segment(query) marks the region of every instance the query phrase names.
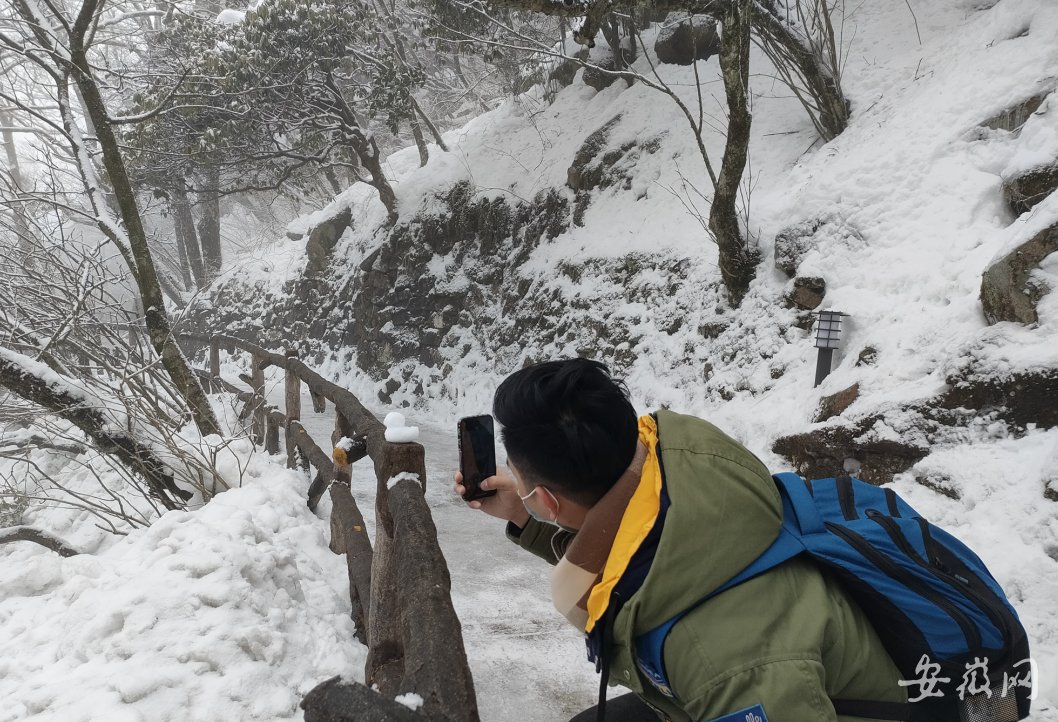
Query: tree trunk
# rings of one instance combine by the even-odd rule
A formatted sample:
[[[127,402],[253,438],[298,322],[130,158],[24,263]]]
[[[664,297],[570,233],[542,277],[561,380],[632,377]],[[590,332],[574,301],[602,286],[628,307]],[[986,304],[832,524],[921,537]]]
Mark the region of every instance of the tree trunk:
[[[118,205],[124,228],[124,238],[116,237],[117,242],[127,241],[127,258],[131,256],[133,271],[145,311],[144,316],[151,343],[161,359],[163,365],[187,404],[193,419],[203,435],[220,434],[220,429],[207,397],[175,341],[165,309],[165,304],[132,186],[128,175],[117,139],[109,122],[107,110],[91,70],[83,43],[83,34],[88,29],[85,21],[81,36],[71,32],[70,50],[74,79],[81,92],[86,112],[93,120],[104,165]],[[74,146],[74,158],[86,157],[86,150],[80,142],[80,132],[69,105],[68,77],[64,76],[59,81],[59,95],[66,100],[66,111],[63,115],[64,128]],[[106,221],[101,221],[101,230],[109,235],[119,232]],[[85,174],[83,178],[91,194],[98,195],[89,177]],[[83,25],[79,16],[76,29]],[[82,10],[82,15],[91,7],[87,5]]]
[[[171,207],[174,217],[175,231],[178,241],[186,252],[195,286],[202,288],[207,284],[200,247],[195,228],[194,220],[187,192],[185,180],[179,177],[174,180]]]
[[[219,186],[219,172],[216,168],[208,167],[203,178],[203,187],[198,193],[198,204],[201,211],[198,226],[198,235],[201,245],[205,280],[208,284],[218,275],[222,262],[220,229]]]
[[[324,167],[323,172],[324,176],[334,194],[337,195],[341,193],[343,189],[332,167]]]
[[[448,150],[435,127],[423,111],[423,110],[409,90],[408,97],[412,110],[409,118],[409,122],[412,128],[413,135],[420,154],[421,168],[428,163],[428,152],[421,128],[419,127],[417,117],[421,118],[428,127],[442,151]],[[395,34],[391,37],[387,34],[382,35],[386,40],[396,51],[402,62],[406,65],[415,65],[409,61],[408,54],[399,34]],[[386,13],[392,23],[395,27],[400,21],[396,16],[392,8],[381,2],[381,7]]]
[[[19,248],[25,263],[32,263],[31,245],[29,234],[29,225],[26,219],[23,196],[24,190],[24,181],[22,176],[13,132],[5,130],[2,135],[7,161],[7,167],[11,185],[16,195],[16,201],[10,204],[15,232],[18,237]],[[13,125],[9,114],[0,114],[0,124],[6,127]]]
[[[172,302],[177,309],[182,310],[186,307],[186,302],[182,296],[183,290],[177,287],[177,284],[174,278],[168,276],[164,269],[158,272],[158,276],[159,284],[163,292]],[[184,290],[188,289],[190,284],[184,284]]]
[[[328,76],[326,83],[331,95],[329,109],[341,123],[341,136],[360,164],[371,177],[366,182],[377,190],[380,200],[387,209],[389,222],[394,224],[398,218],[396,196],[381,166],[380,151],[374,138],[367,135],[353,110],[348,104],[339,88],[332,77]]]
[[[183,290],[188,291],[195,287],[192,276],[187,245],[185,241],[185,236],[177,230],[178,220],[175,213],[173,213],[174,229],[178,254],[178,263]],[[172,205],[169,210],[172,212]]]
[[[457,51],[452,55],[453,69],[457,77],[462,84],[467,93],[473,96],[482,112],[487,112],[490,110],[488,106],[476,91],[475,86],[471,84],[464,74],[460,60],[459,52]]]
[[[755,274],[760,254],[751,248],[740,227],[737,208],[739,187],[747,161],[752,118],[748,105],[749,54],[751,17],[753,10],[752,0],[739,0],[728,6],[723,15],[722,42],[719,58],[724,83],[729,115],[725,150],[710,210],[709,227],[715,237],[719,250],[719,267],[731,304],[736,307],[741,303]]]
[[[382,169],[381,164],[380,152],[374,138],[369,139],[357,128],[353,135],[352,145],[361,164],[371,176],[369,184],[375,188],[381,201],[387,210],[390,223],[395,223],[398,217],[396,196]]]
[[[436,126],[425,113],[415,98],[411,95],[410,100],[416,113],[429,130],[439,148],[446,153],[449,150]]]
[[[428,164],[429,158],[429,153],[423,132],[416,116],[413,111],[408,120],[420,158],[420,167],[424,167]]]

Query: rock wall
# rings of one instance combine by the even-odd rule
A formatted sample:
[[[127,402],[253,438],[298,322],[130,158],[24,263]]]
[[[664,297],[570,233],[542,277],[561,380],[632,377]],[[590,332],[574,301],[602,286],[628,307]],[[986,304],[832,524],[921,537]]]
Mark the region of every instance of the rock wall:
[[[617,117],[587,137],[572,163],[567,187],[546,189],[527,201],[478,194],[468,182],[460,183],[424,203],[421,211],[392,228],[374,247],[359,255],[354,240],[334,241],[334,228],[357,228],[342,212],[306,235],[315,259],[303,278],[276,293],[255,292],[237,278],[220,287],[208,303],[192,311],[190,324],[197,333],[219,328],[274,347],[290,342],[310,359],[342,361],[355,348],[355,364],[375,382],[379,399],[385,403],[422,397],[424,390],[454,397],[456,391],[446,385],[458,365],[466,378],[475,365],[494,375],[549,357],[578,354],[603,359],[624,375],[635,363],[655,363],[658,356],[686,371],[696,385],[715,381],[708,391],[729,398],[744,376],[734,382],[712,378],[714,359],[722,346],[726,360],[745,352],[756,359],[774,352],[775,340],[768,340],[764,352],[755,347],[754,337],[730,328],[732,319],[721,299],[703,236],[703,251],[691,257],[668,251],[639,251],[605,257],[551,259],[543,245],[580,223],[584,212],[597,192],[626,193],[635,201],[629,180],[637,159],[660,148],[658,137],[607,149],[608,134]],[[333,247],[331,264],[320,262],[318,250],[325,245]],[[766,385],[782,374],[782,368],[764,379]],[[327,245],[313,241],[325,236]]]

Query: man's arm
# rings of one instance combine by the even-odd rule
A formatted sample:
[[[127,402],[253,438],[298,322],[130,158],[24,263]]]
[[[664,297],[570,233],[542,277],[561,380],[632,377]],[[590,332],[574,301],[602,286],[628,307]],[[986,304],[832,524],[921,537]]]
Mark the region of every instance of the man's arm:
[[[553,565],[557,564],[558,560],[576,534],[557,528],[556,526],[528,518],[524,525],[520,527],[512,521],[508,522],[506,529],[506,534],[509,539],[524,549]]]

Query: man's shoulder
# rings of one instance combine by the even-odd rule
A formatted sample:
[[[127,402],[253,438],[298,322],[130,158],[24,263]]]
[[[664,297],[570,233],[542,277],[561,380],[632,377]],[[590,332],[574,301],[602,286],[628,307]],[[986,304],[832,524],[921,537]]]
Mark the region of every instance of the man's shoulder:
[[[710,422],[699,417],[679,413],[666,409],[659,409],[655,414],[658,424],[658,436],[661,453],[686,452],[692,455],[717,457],[734,462],[766,476],[770,476],[764,464],[744,445]]]

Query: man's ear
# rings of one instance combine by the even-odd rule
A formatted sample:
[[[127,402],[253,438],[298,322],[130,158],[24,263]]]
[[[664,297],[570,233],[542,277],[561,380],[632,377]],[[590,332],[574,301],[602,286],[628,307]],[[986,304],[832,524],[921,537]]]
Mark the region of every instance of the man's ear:
[[[547,510],[551,518],[557,518],[561,505],[562,499],[549,489],[545,487],[540,487],[544,493],[537,493],[538,498],[540,498],[541,502]]]

